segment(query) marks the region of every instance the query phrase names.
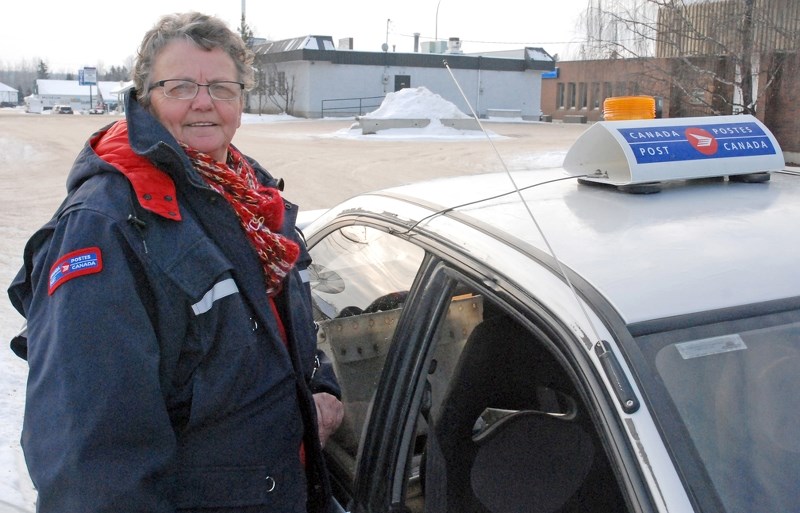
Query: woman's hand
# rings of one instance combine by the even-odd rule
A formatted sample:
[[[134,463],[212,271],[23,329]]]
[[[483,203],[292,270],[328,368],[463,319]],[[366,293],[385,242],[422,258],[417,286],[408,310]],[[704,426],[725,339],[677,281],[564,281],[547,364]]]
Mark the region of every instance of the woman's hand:
[[[316,407],[319,437],[322,445],[324,447],[328,439],[338,428],[342,421],[344,412],[343,403],[334,396],[330,394],[322,392],[313,394]]]

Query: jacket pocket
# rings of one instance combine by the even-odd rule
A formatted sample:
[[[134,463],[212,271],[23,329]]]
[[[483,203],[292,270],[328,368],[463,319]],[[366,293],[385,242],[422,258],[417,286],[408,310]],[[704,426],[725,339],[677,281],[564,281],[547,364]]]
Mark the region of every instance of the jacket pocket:
[[[201,467],[179,471],[176,484],[175,503],[179,511],[185,512],[198,511],[242,511],[306,511],[306,491],[305,480],[302,473],[286,464],[279,464],[275,466],[224,467]]]

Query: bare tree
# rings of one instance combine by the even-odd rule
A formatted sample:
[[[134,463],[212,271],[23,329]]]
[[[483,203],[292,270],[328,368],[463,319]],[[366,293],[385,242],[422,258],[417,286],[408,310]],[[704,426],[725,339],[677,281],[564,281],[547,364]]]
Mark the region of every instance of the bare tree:
[[[24,59],[15,65],[4,63],[0,64],[0,82],[4,83],[11,86],[15,86],[18,90],[21,98],[33,94],[37,76],[37,66],[39,59],[29,61]]]
[[[293,114],[295,86],[295,80],[293,76],[287,76],[285,71],[279,70],[275,63],[269,63],[265,71],[265,90],[267,99],[281,111],[291,115]]]
[[[258,100],[258,110],[259,116],[263,111],[263,106],[267,93],[267,84],[266,71],[262,62],[258,58],[254,62],[255,85],[253,90],[250,94],[255,94]]]
[[[692,105],[711,113],[755,113],[757,102],[768,94],[770,86],[781,72],[780,59],[774,59],[775,51],[797,51],[800,28],[800,0],[590,0],[585,11],[586,42],[580,54],[585,58],[655,57],[651,72],[671,82],[673,89],[673,105]]]
[[[583,59],[596,59],[648,57],[654,55],[654,46],[657,8],[651,0],[589,0],[586,9],[580,18],[587,38],[578,51]]]

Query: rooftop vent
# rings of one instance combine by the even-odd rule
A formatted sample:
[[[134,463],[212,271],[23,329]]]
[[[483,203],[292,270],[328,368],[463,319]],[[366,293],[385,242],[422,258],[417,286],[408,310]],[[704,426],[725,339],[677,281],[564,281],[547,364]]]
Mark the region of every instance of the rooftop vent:
[[[461,46],[461,42],[460,38],[456,37],[452,37],[448,39],[447,53],[452,54],[462,54]]]

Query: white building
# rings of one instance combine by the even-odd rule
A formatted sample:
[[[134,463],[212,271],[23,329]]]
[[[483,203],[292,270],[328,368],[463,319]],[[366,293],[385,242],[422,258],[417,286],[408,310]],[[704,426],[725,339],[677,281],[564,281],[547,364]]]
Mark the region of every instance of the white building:
[[[18,96],[18,91],[3,83],[0,83],[0,106],[14,106],[18,105],[19,101]]]
[[[25,99],[29,104],[38,103],[46,111],[57,105],[70,105],[75,112],[87,111],[97,107],[101,102],[105,103],[107,110],[114,110],[121,102],[123,93],[133,82],[99,81],[95,86],[79,85],[78,80],[64,80],[36,79],[36,94]]]
[[[541,113],[541,74],[555,69],[554,59],[541,48],[527,48],[519,51],[519,57],[507,58],[462,54],[458,45],[457,52],[449,52],[454,45],[448,45],[448,53],[363,52],[336,48],[330,36],[307,36],[288,40],[269,42],[255,46],[257,67],[263,70],[261,79],[264,93],[258,95],[258,88],[251,92],[248,106],[255,111],[272,112],[286,110],[293,115],[312,118],[361,115],[376,109],[386,94],[407,87],[423,86],[456,105],[462,112],[470,113],[470,108],[459,90],[459,86],[474,110],[481,117],[499,114],[538,120]]]

